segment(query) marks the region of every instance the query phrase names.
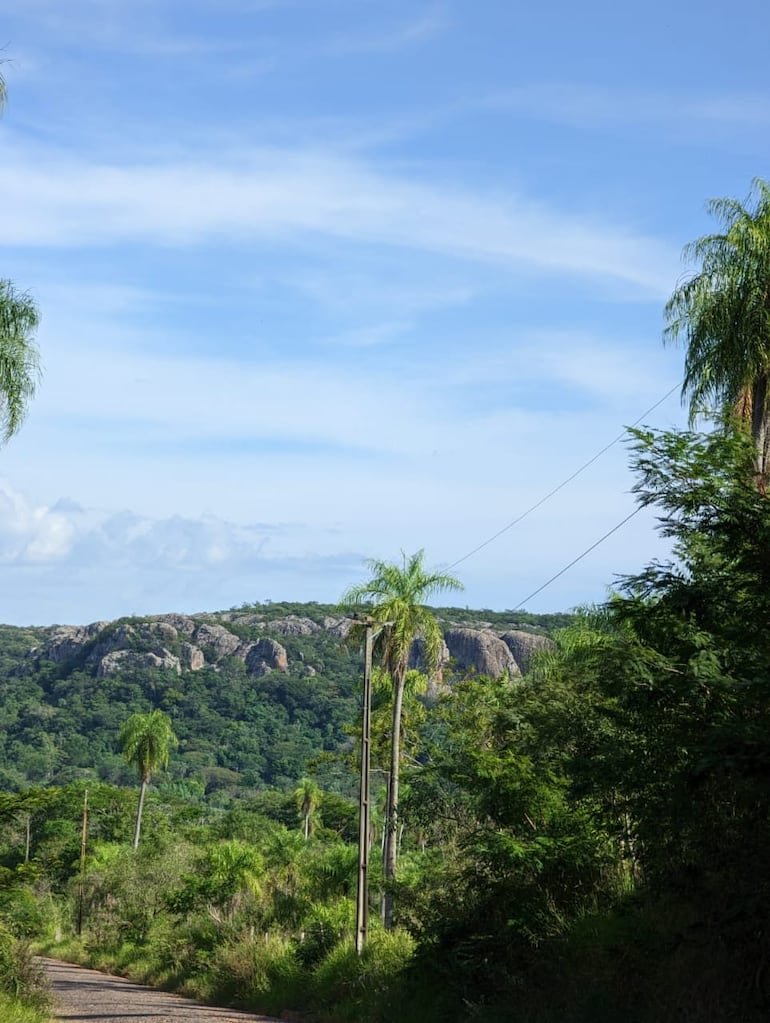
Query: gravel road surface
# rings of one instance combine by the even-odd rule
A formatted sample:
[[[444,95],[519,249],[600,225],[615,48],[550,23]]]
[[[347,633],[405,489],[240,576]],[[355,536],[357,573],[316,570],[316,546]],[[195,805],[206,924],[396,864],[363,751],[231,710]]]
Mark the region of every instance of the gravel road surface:
[[[144,987],[121,978],[50,959],[42,958],[41,962],[49,979],[55,1003],[55,1019],[70,1023],[280,1023],[272,1017],[259,1016],[238,1011],[207,1006],[174,995]]]

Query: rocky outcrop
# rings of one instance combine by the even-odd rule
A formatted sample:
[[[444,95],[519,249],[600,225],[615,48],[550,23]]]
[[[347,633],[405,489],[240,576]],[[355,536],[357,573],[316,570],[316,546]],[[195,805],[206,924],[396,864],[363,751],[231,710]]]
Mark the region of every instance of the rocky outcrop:
[[[444,631],[444,638],[450,654],[458,669],[462,671],[472,670],[479,674],[483,674],[498,678],[505,673],[513,676],[521,673],[518,665],[511,651],[504,641],[495,633],[488,629],[479,630],[467,628],[451,628]]]
[[[183,643],[181,649],[181,654],[180,661],[183,668],[187,670],[196,671],[201,670],[205,665],[205,658],[203,653],[198,646],[188,643]]]
[[[99,661],[96,671],[96,678],[100,679],[129,670],[143,669],[158,670],[169,670],[178,675],[181,674],[180,659],[166,650],[161,650],[156,653],[152,652],[141,652],[122,649],[109,652]]]
[[[425,644],[423,639],[419,638],[412,643],[409,654],[408,668],[425,672],[427,669],[427,664],[425,654]],[[449,664],[451,657],[449,649],[445,641],[444,641],[438,656],[437,663],[433,669],[433,673],[440,677],[445,667]]]
[[[189,637],[193,635],[198,624],[190,617],[185,615],[174,613],[166,613],[158,616],[154,618],[154,622],[167,624],[174,628],[178,634]]]
[[[256,677],[260,677],[274,670],[286,671],[288,667],[288,660],[287,653],[284,647],[276,641],[266,637],[248,645],[243,652],[243,658],[248,673]]]
[[[166,646],[172,645],[176,643],[178,639],[178,630],[170,623],[159,621],[153,621],[139,625],[136,631],[141,638],[147,642],[151,642],[160,643]]]
[[[511,630],[501,634],[501,638],[511,651],[522,673],[527,673],[534,653],[547,649],[552,649],[556,646],[551,639],[545,636],[518,630]]]
[[[295,636],[309,636],[321,631],[321,627],[309,618],[291,615],[281,619],[277,619],[267,624],[267,627],[272,631],[278,632],[284,635]]]
[[[226,616],[221,616],[222,620],[228,620],[239,624],[262,629],[266,628],[266,622],[262,616],[252,613],[233,613]]]
[[[99,621],[86,626],[61,626],[55,629],[45,645],[35,650],[35,655],[44,660],[48,660],[58,664],[62,663],[77,657],[82,653],[84,647],[88,644],[105,628],[108,623]]]
[[[322,623],[323,629],[333,635],[343,639],[347,638],[349,634],[353,624],[352,620],[348,617],[330,617],[328,616],[323,618]]]
[[[137,631],[130,625],[124,623],[112,628],[105,628],[98,635],[97,640],[88,656],[88,663],[93,666],[99,664],[105,656],[115,651],[119,651],[134,647],[139,637]]]
[[[198,647],[210,650],[213,654],[213,659],[218,660],[228,656],[235,655],[242,645],[241,640],[223,626],[204,624],[198,627],[195,636],[195,642]]]

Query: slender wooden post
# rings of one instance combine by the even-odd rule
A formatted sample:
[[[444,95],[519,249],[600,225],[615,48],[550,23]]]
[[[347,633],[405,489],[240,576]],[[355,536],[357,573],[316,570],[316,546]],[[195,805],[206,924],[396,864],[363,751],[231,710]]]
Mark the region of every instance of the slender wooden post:
[[[78,908],[77,935],[81,936],[83,921],[85,869],[86,865],[87,834],[88,824],[88,789],[85,789],[82,816],[81,848],[79,890],[78,897]]]
[[[356,930],[355,946],[357,954],[361,954],[368,935],[368,877],[369,855],[370,799],[371,689],[373,638],[373,619],[365,618],[362,623],[365,629],[364,682],[363,702],[359,807],[359,843]]]

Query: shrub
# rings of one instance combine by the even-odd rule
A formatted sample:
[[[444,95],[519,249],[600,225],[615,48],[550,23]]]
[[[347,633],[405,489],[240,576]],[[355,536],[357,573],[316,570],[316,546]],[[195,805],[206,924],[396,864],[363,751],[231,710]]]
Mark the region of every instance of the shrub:
[[[337,946],[317,967],[314,976],[314,999],[318,1008],[333,1012],[334,1018],[346,1023],[376,1023],[392,1019],[391,1004],[398,994],[402,973],[409,963],[414,951],[414,940],[403,930],[390,931],[374,931],[359,957],[352,942],[346,942]]]
[[[41,1011],[47,1008],[49,1001],[47,987],[42,970],[35,962],[28,945],[16,938],[4,924],[0,924],[0,992],[25,1005]]]

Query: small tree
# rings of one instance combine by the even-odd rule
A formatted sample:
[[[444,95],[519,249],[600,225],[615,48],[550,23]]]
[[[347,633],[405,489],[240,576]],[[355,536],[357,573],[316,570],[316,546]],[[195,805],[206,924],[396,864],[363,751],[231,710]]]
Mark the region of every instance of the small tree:
[[[125,759],[136,768],[140,781],[140,791],[133,845],[134,849],[138,849],[145,795],[153,773],[159,769],[167,766],[171,748],[179,745],[169,717],[162,711],[157,709],[147,714],[135,713],[121,727],[119,735],[119,743]]]

